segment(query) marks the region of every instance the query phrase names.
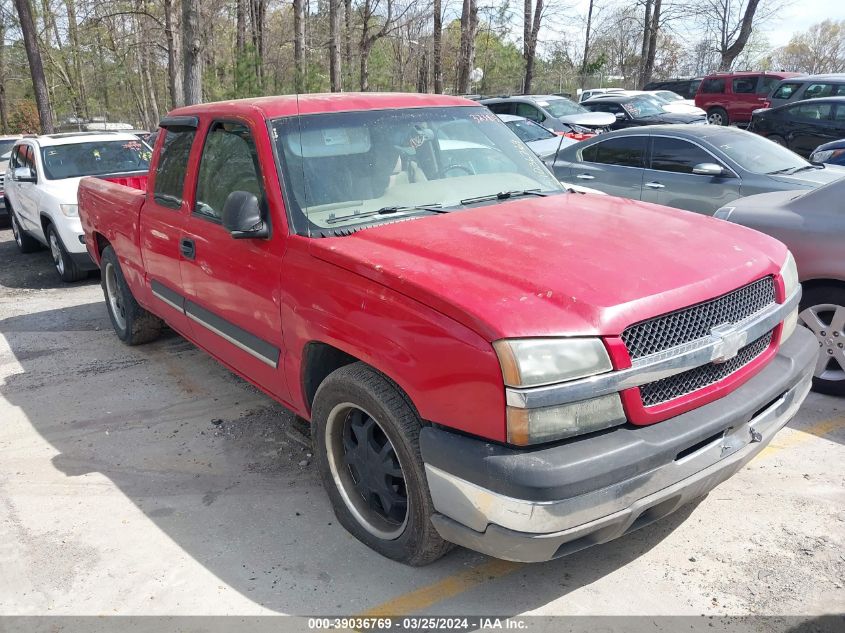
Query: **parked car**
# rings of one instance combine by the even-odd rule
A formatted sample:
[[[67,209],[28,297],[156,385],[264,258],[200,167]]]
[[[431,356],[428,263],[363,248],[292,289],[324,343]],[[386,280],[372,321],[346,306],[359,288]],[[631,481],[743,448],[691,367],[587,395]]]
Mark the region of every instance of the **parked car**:
[[[772,90],[767,100],[767,107],[777,107],[792,102],[814,98],[821,98],[837,96],[845,96],[845,74],[823,74],[821,75],[812,75],[782,80]]]
[[[681,78],[653,81],[644,86],[644,90],[651,91],[667,90],[676,93],[685,99],[694,100],[697,90],[702,80],[701,76],[696,78]]]
[[[757,111],[753,115],[749,130],[754,132],[790,149],[803,156],[809,156],[819,145],[845,137],[845,97],[832,97],[800,101],[775,108]]]
[[[840,180],[811,191],[781,191],[742,198],[716,211],[716,216],[763,232],[784,242],[795,256],[804,293],[800,304],[799,321],[813,332],[818,342],[818,360],[815,366],[813,383],[816,391],[845,397],[845,246],[845,215],[842,211],[845,197],[845,180]]]
[[[659,106],[664,112],[693,115],[701,118],[706,119],[706,113],[692,103],[688,103],[682,99],[671,99],[660,95],[656,92],[651,92],[631,90],[599,95],[593,98],[592,102],[598,102],[599,100],[608,98],[612,99],[624,96],[638,96],[650,101],[655,105]]]
[[[707,123],[707,118],[702,115],[668,112],[663,109],[662,104],[648,95],[635,95],[631,96],[624,94],[620,95],[605,95],[593,98],[583,103],[584,107],[594,112],[608,113],[615,117],[612,129],[616,129],[664,124],[698,124],[703,125]]]
[[[558,135],[537,123],[524,118],[511,115],[497,115],[501,120],[536,154],[543,160],[552,159],[560,148],[574,144],[577,140]],[[580,135],[582,140],[595,135]]]
[[[13,144],[22,136],[18,135],[10,135],[8,136],[0,136],[0,217],[4,216],[8,216],[8,212],[5,197],[4,181]]]
[[[813,165],[794,153],[759,136],[736,128],[688,125],[684,126],[653,126],[612,132],[563,149],[558,154],[553,169],[558,179],[582,183],[613,195],[656,203],[710,215],[718,208],[742,196],[777,190],[811,189],[845,176],[845,167]]]
[[[780,72],[770,72],[746,72],[718,73],[704,77],[695,96],[695,105],[707,112],[709,123],[716,125],[743,124],[748,123],[754,110],[765,106],[768,96],[775,85],[785,78],[800,76],[800,73]]]
[[[581,102],[585,101],[593,97],[606,94],[613,93],[625,92],[625,88],[598,88],[592,89],[582,90],[578,96],[578,101]]]
[[[830,142],[819,146],[811,153],[810,158],[811,162],[845,166],[845,138],[839,140]]]
[[[525,96],[485,99],[480,102],[496,114],[507,114],[521,116],[538,123],[559,134],[572,133],[598,133],[608,130],[614,122],[613,117],[606,114],[592,112],[567,98],[553,95],[533,95]]]
[[[132,178],[134,172],[147,173],[150,149],[130,133],[61,133],[21,138],[13,147],[5,180],[6,194],[14,237],[21,252],[30,253],[46,245],[50,250],[56,270],[62,280],[68,282],[78,281],[97,268],[86,251],[77,206],[77,189],[81,177],[89,175],[112,176],[125,180]]]
[[[459,97],[419,94],[339,94],[230,101],[179,108],[165,118],[149,171],[149,193],[90,177],[79,186],[79,206],[89,252],[101,267],[106,309],[119,339],[133,345],[156,339],[165,322],[311,423],[317,467],[338,519],[356,538],[387,557],[418,566],[444,555],[451,541],[503,559],[545,561],[614,538],[664,516],[721,483],[762,450],[795,413],[809,388],[817,345],[813,335],[794,326],[801,291],[791,254],[769,236],[708,218],[606,196],[567,193],[535,155],[486,109]],[[439,149],[444,126],[450,143],[484,143],[501,158],[485,172],[443,164]]]

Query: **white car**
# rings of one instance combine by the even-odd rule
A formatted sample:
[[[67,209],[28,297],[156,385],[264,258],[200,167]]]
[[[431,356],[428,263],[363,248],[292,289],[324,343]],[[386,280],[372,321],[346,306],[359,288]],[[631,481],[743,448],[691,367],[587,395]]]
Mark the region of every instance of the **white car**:
[[[687,114],[701,116],[706,116],[706,112],[702,109],[694,105],[694,102],[682,99],[678,94],[674,96],[678,98],[674,99],[667,96],[668,94],[675,95],[670,91],[656,91],[620,90],[613,93],[606,93],[602,95],[596,95],[596,99],[605,96],[618,96],[622,94],[630,96],[644,96],[648,98],[656,105],[662,108],[665,112],[681,114]]]
[[[85,247],[77,205],[77,190],[80,179],[85,176],[112,176],[134,172],[147,172],[149,168],[150,148],[131,133],[67,133],[22,137],[13,147],[5,177],[5,194],[15,240],[21,252],[28,253],[39,249],[43,245],[49,247],[57,272],[64,282],[78,281],[96,268]]]
[[[19,135],[11,135],[7,136],[0,136],[0,216],[8,214],[5,198],[4,189],[4,175],[7,169],[8,163],[11,153],[12,148],[17,140],[22,137]]]
[[[498,117],[538,156],[542,159],[553,158],[559,149],[578,142],[571,138],[555,133],[535,122],[520,116],[503,114],[499,114]]]

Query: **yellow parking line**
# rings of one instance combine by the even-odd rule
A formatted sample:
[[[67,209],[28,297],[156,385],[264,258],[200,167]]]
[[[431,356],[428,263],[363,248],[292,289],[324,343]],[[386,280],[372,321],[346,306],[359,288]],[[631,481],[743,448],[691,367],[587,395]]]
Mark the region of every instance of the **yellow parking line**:
[[[768,456],[781,450],[799,445],[815,437],[821,437],[830,433],[837,429],[845,427],[845,416],[840,416],[819,422],[804,429],[790,429],[792,432],[782,437],[778,436],[764,449],[758,455],[755,459],[759,459]]]
[[[434,583],[404,594],[383,603],[369,610],[357,617],[376,617],[399,616],[417,613],[437,603],[465,592],[489,580],[505,576],[519,569],[523,565],[513,562],[493,559],[486,562],[456,573]]]
[[[417,613],[433,605],[463,593],[487,581],[506,576],[521,568],[521,564],[508,561],[492,559],[486,562],[448,576],[436,582],[401,595],[376,606],[361,614],[357,617],[376,617],[399,616]],[[791,448],[815,437],[821,437],[845,426],[845,415],[819,422],[805,429],[792,429],[792,433],[772,443],[759,454],[756,459],[769,455],[786,448]]]

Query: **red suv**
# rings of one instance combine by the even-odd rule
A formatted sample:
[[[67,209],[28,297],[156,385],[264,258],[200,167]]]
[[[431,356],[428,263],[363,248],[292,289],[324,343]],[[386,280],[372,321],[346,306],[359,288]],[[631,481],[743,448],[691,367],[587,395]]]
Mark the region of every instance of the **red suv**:
[[[777,83],[783,79],[800,75],[800,73],[782,72],[754,72],[717,73],[707,76],[702,80],[695,97],[695,105],[707,111],[708,123],[716,125],[725,125],[750,122],[752,110],[766,106],[766,98]]]

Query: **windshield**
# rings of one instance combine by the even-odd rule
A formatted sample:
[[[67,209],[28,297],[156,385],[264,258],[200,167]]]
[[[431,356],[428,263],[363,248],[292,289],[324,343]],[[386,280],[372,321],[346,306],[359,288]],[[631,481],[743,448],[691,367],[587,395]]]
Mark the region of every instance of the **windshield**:
[[[318,233],[388,221],[408,215],[433,213],[420,206],[442,210],[459,207],[473,197],[494,196],[501,192],[535,190],[539,192],[561,192],[561,186],[539,159],[487,108],[478,106],[401,109],[318,114],[284,118],[272,122],[274,139],[292,212],[307,218],[307,229]]]
[[[547,111],[555,117],[559,117],[573,115],[582,114],[589,111],[587,109],[566,98],[561,98],[548,101],[546,105],[543,106]]]
[[[752,133],[741,130],[726,130],[709,135],[707,140],[747,171],[759,174],[768,174],[802,169],[812,167],[810,163],[786,148],[769,140]]]
[[[638,119],[663,114],[664,112],[657,102],[643,96],[633,97],[630,101],[623,102],[620,104],[633,119]]]
[[[511,129],[522,141],[527,143],[556,137],[556,135],[542,126],[532,121],[527,120],[512,120],[506,122],[507,127]]]
[[[145,171],[149,169],[150,148],[140,141],[132,139],[128,140],[98,141],[48,146],[41,149],[45,176],[51,180],[134,171]]]
[[[683,97],[671,91],[658,91],[654,94],[668,102],[683,100]]]

